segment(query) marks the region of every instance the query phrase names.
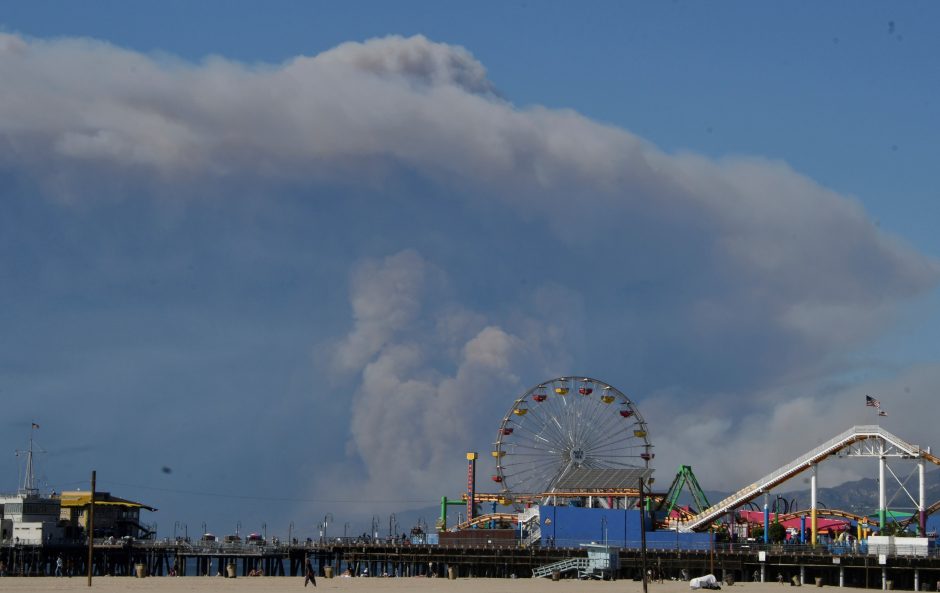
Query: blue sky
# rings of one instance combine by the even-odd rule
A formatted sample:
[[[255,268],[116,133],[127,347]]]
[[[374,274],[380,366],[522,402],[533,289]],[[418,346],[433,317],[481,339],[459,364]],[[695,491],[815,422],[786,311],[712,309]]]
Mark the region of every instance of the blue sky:
[[[31,419],[41,421],[48,483],[68,488],[95,467],[112,490],[162,508],[155,520],[220,523],[310,524],[326,510],[352,518],[430,503],[459,489],[463,450],[487,450],[500,417],[523,389],[549,377],[580,372],[609,381],[634,398],[650,422],[661,472],[685,462],[703,470],[705,487],[730,489],[803,452],[802,443],[871,419],[858,403],[870,391],[892,405],[889,429],[925,446],[940,348],[938,202],[930,141],[938,136],[935,6],[927,3],[633,4],[494,3],[460,7],[430,3],[279,3],[277,10],[248,3],[37,3],[5,5],[0,26],[0,71],[9,83],[0,90],[0,264],[0,378],[8,449],[21,448]],[[729,470],[721,460],[758,437],[783,441],[772,459],[756,458]],[[16,459],[0,462],[12,489]],[[841,468],[828,481],[855,477]]]

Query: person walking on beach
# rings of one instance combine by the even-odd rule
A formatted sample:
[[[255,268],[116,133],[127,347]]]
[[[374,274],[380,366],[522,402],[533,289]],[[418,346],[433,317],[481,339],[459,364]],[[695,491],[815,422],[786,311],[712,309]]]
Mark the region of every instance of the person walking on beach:
[[[57,556],[56,563],[55,576],[60,577],[64,576],[63,571],[63,559],[61,554]]]
[[[306,587],[308,583],[312,583],[315,588],[316,584],[315,573],[312,564],[308,557],[306,564],[306,573],[304,585]]]

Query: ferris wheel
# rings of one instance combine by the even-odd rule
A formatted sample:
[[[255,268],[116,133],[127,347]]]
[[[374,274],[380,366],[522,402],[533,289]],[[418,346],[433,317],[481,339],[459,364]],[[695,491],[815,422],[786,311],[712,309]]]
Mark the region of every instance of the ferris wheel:
[[[552,491],[560,478],[574,468],[599,469],[621,469],[648,468],[653,455],[646,424],[632,400],[620,391],[603,381],[580,376],[556,378],[536,385],[516,400],[501,422],[492,454],[496,462],[496,472],[492,478],[507,496],[523,494],[535,495]]]

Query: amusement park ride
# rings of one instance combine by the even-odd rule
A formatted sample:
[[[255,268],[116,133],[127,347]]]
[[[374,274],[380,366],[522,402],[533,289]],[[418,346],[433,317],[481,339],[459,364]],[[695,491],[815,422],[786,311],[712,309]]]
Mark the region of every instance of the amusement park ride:
[[[538,530],[536,509],[541,506],[568,506],[614,510],[637,509],[642,484],[653,485],[653,446],[646,423],[632,399],[608,383],[593,377],[558,377],[538,384],[517,397],[499,424],[492,453],[496,466],[491,479],[498,487],[498,492],[482,493],[476,491],[476,453],[468,453],[468,489],[458,502],[443,499],[439,529],[447,530],[447,505],[466,505],[466,520],[452,529],[505,527]],[[763,496],[763,536],[766,542],[769,535],[770,491],[805,471],[810,473],[810,508],[789,514],[776,513],[778,522],[801,518],[800,541],[816,545],[819,517],[836,517],[858,522],[859,530],[887,525],[886,470],[895,477],[917,511],[898,525],[916,524],[920,534],[926,533],[926,517],[940,508],[940,501],[930,506],[926,505],[924,478],[926,462],[940,465],[940,459],[927,450],[906,442],[878,426],[855,426],[713,505],[709,502],[688,465],[682,465],[666,493],[646,492],[645,512],[651,513],[657,528],[680,534],[714,530],[722,518],[730,515],[736,524],[748,515],[741,510]],[[838,510],[823,509],[817,502],[818,465],[829,458],[867,457],[879,460],[879,500],[876,519]],[[913,496],[887,465],[888,458],[910,460],[917,464],[919,483],[918,497]],[[479,503],[492,503],[492,513],[479,515],[476,510]],[[680,496],[687,489],[695,505],[680,506]],[[507,512],[496,512],[496,504],[512,508]],[[538,538],[525,538],[534,544]]]

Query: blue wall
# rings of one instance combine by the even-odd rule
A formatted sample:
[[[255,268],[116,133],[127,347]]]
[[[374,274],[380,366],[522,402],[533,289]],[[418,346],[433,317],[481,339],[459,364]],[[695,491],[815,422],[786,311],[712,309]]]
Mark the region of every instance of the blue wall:
[[[543,547],[576,547],[583,543],[604,543],[606,530],[606,540],[609,545],[625,548],[639,548],[641,541],[641,512],[635,509],[607,509],[561,506],[540,506],[541,542]],[[677,546],[681,549],[709,549],[710,537],[708,533],[681,533],[677,535],[674,531],[649,531],[653,526],[651,520],[647,516],[647,544],[648,548],[673,549]]]
[[[926,523],[927,533],[940,533],[940,513],[936,513],[931,515],[928,515]]]
[[[671,549],[694,550],[706,550],[710,549],[711,543],[711,534],[706,532],[700,533],[677,533],[674,531],[657,531],[653,532],[648,532],[646,536],[648,549]]]
[[[542,546],[570,547],[592,542],[601,543],[605,542],[604,531],[606,526],[607,543],[616,546],[625,546],[628,541],[639,541],[641,514],[639,510],[586,508],[562,506],[539,506]]]

